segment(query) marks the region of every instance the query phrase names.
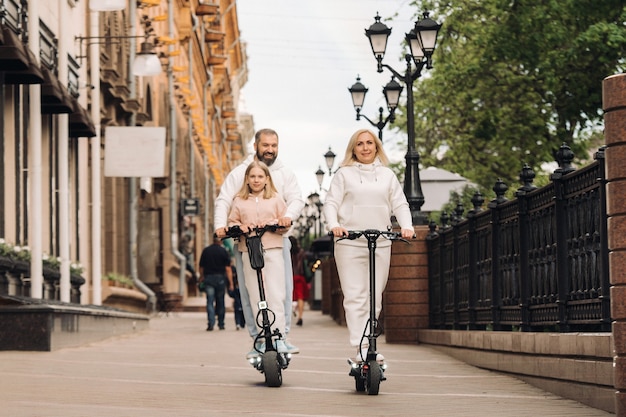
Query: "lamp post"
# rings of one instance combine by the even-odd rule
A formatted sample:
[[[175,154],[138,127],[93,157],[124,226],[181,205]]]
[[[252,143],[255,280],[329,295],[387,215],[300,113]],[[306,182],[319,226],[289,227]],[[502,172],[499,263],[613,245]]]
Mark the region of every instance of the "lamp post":
[[[316,233],[316,237],[323,234],[323,230],[322,223],[322,211],[323,203],[320,198],[320,194],[314,192],[308,196],[308,202],[307,206],[313,205],[317,208],[318,229],[319,233]],[[330,145],[328,151],[323,155],[328,169],[329,176],[332,176],[332,171],[336,154],[332,151]],[[320,190],[327,191],[322,186],[325,174],[320,165],[315,173],[315,174]]]
[[[323,155],[328,169],[329,176],[332,176],[332,169],[334,165],[334,162],[336,155],[331,149],[331,147],[329,147],[328,151]],[[323,190],[322,186],[325,174],[325,172],[321,169],[320,165],[315,173],[316,178],[321,191]]]
[[[132,40],[138,38],[143,38],[144,42],[141,43],[139,51],[133,61],[132,66],[132,75],[137,76],[150,76],[159,75],[162,71],[162,66],[155,49],[155,43],[148,41],[149,35],[131,35],[127,36],[77,36],[74,38],[80,42],[81,55],[76,58],[80,59],[85,57],[82,53],[82,47],[83,41],[97,40],[93,43],[105,43],[113,39],[122,40]],[[134,43],[132,47],[134,48]]]
[[[382,142],[383,136],[382,132],[388,122],[394,123],[395,119],[395,111],[399,102],[399,97],[403,88],[395,79],[395,75],[383,88],[383,92],[389,113],[385,119],[383,116],[383,107],[379,107],[379,118],[378,122],[374,122],[365,115],[361,115],[361,110],[364,103],[365,96],[368,90],[360,81],[360,77],[358,76],[355,84],[354,84],[348,89],[351,95],[353,105],[356,111],[356,120],[359,121],[361,117],[368,121],[370,124],[378,129],[378,137]]]
[[[316,217],[318,221],[317,228],[313,229],[317,231],[315,231],[315,237],[319,237],[321,235],[322,231],[321,208],[323,204],[320,199],[320,196],[316,191],[308,196],[308,201],[316,207],[317,211],[317,215]]]
[[[423,19],[416,21],[413,29],[405,35],[405,39],[409,45],[411,54],[405,54],[406,66],[405,74],[401,74],[390,66],[382,62],[385,52],[388,38],[392,30],[380,21],[380,15],[376,15],[375,22],[364,32],[369,39],[372,51],[378,63],[377,72],[383,72],[383,67],[388,69],[392,74],[406,85],[407,95],[407,124],[408,146],[405,158],[406,162],[404,186],[404,192],[409,204],[414,224],[426,224],[426,217],[421,211],[424,200],[419,174],[419,153],[415,148],[415,131],[413,85],[414,81],[420,77],[423,68],[432,68],[432,55],[436,45],[437,35],[442,25],[437,23],[428,17],[428,12],[424,12]],[[412,59],[416,68],[412,71]]]

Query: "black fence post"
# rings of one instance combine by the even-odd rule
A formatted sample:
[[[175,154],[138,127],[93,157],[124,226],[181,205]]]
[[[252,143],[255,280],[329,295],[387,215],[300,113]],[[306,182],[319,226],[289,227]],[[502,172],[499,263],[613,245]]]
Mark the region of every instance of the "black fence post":
[[[468,330],[473,330],[477,329],[477,323],[476,311],[478,296],[478,270],[477,266],[478,258],[478,238],[476,230],[476,215],[482,211],[482,206],[484,199],[480,192],[477,190],[471,200],[474,208],[468,212],[469,247],[468,286]]]
[[[491,276],[492,282],[491,307],[493,330],[501,330],[500,318],[501,314],[502,299],[502,295],[499,260],[500,240],[501,231],[500,222],[500,211],[497,207],[507,201],[504,195],[509,187],[499,178],[494,185],[493,190],[497,197],[488,204],[488,208],[491,209],[492,221],[492,264],[491,266],[492,272]]]
[[[531,285],[529,261],[529,231],[531,226],[528,205],[528,193],[538,188],[532,184],[535,174],[528,164],[525,164],[520,174],[520,179],[523,184],[515,194],[519,202],[519,245],[520,257],[519,261],[520,273],[520,302],[521,317],[520,330],[526,332],[531,330],[530,321],[530,307]]]
[[[445,329],[447,324],[446,307],[446,278],[445,274],[446,268],[446,260],[445,256],[446,250],[446,238],[448,234],[446,231],[449,227],[447,223],[449,217],[447,213],[443,212],[440,219],[441,224],[439,240],[440,248],[440,262],[439,266],[440,270],[439,281],[440,292],[439,296],[440,310],[440,328]]]
[[[438,327],[440,323],[437,318],[440,317],[441,309],[439,293],[442,289],[438,287],[440,281],[439,276],[441,272],[439,260],[435,255],[437,253],[441,256],[440,252],[437,247],[439,244],[440,237],[436,230],[436,225],[434,221],[429,222],[429,232],[426,239],[428,247],[428,257],[429,279],[428,285],[429,299],[429,327],[432,328]]]
[[[559,149],[556,156],[559,166],[550,177],[554,184],[555,202],[556,250],[557,296],[557,322],[560,332],[565,332],[569,331],[569,326],[567,320],[567,308],[568,296],[570,289],[569,280],[568,253],[569,215],[565,199],[564,177],[575,170],[571,165],[574,155],[569,146],[563,143]]]
[[[457,330],[460,326],[460,311],[459,307],[460,301],[460,278],[458,273],[459,269],[459,229],[458,225],[463,219],[464,208],[461,202],[459,201],[454,211],[452,220],[453,224],[453,260],[454,264],[453,273],[453,298],[454,302],[453,321],[453,328]]]

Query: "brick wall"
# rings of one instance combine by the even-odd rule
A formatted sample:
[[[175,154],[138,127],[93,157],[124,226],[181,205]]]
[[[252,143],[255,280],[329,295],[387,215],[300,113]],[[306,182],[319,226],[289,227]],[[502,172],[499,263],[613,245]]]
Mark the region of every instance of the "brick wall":
[[[607,188],[608,243],[609,247],[609,270],[611,286],[611,316],[613,320],[614,356],[614,382],[616,390],[616,414],[620,416],[626,415],[626,240],[626,198],[624,192],[626,188],[626,135],[626,74],[619,74],[605,79],[603,83],[603,108],[605,112],[605,140],[607,148],[605,153]]]
[[[417,226],[415,229],[417,238],[409,244],[398,242],[393,242],[391,264],[389,280],[383,298],[383,320],[386,341],[390,343],[418,343],[418,329],[428,328],[428,270],[426,237],[429,232],[427,226]]]

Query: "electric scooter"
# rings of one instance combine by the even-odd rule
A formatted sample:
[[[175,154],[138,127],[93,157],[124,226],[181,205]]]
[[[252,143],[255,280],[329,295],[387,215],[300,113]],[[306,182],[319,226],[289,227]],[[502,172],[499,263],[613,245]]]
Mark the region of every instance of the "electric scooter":
[[[233,226],[226,230],[226,236],[236,240],[245,235],[251,266],[256,271],[260,297],[258,305],[259,309],[256,319],[256,323],[261,329],[253,343],[253,348],[260,354],[256,357],[249,359],[250,364],[265,376],[265,382],[268,387],[280,387],[282,383],[282,370],[288,367],[291,357],[291,353],[278,352],[275,342],[282,338],[281,330],[272,328],[275,321],[275,313],[269,309],[266,299],[262,273],[264,263],[263,248],[261,242],[261,238],[266,231],[274,231],[284,227],[276,225],[267,225],[263,227],[256,227],[245,233],[239,226]],[[264,341],[265,351],[260,351],[257,346],[261,345]]]
[[[382,326],[376,317],[375,282],[375,259],[376,241],[381,236],[389,240],[399,240],[408,243],[408,241],[402,238],[400,232],[386,231],[382,231],[374,229],[369,229],[365,230],[349,230],[348,235],[337,239],[336,241],[347,239],[354,240],[362,236],[366,238],[368,243],[369,257],[370,316],[365,326],[359,347],[359,352],[362,352],[363,341],[367,339],[368,343],[367,357],[360,362],[354,361],[348,358],[348,363],[350,367],[349,375],[355,378],[356,391],[361,392],[367,391],[368,395],[378,395],[380,382],[386,380],[384,373],[387,367],[385,363],[380,363],[376,360],[378,354],[376,344],[377,338],[382,332]]]

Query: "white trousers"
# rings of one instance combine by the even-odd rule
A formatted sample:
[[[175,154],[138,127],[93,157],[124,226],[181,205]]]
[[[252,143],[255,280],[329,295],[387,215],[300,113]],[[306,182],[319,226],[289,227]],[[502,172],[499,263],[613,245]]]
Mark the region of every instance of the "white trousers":
[[[262,271],[265,298],[268,304],[268,308],[275,314],[275,322],[273,328],[277,328],[285,338],[286,337],[285,302],[286,293],[283,252],[282,248],[264,249],[264,267]],[[260,300],[260,294],[256,270],[251,267],[250,260],[248,253],[242,253],[242,258],[244,270],[245,284],[249,297],[253,315],[256,323],[259,310],[258,304]]]
[[[359,346],[365,330],[370,313],[369,252],[367,246],[352,246],[339,243],[334,246],[335,259],[344,299],[343,303],[351,346]],[[375,254],[375,317],[378,318],[382,309],[382,295],[387,283],[389,272],[391,253],[391,246],[387,247],[377,247]],[[366,339],[363,345],[367,345]]]

